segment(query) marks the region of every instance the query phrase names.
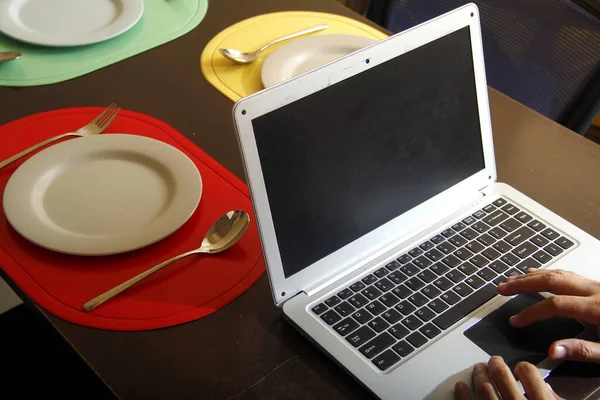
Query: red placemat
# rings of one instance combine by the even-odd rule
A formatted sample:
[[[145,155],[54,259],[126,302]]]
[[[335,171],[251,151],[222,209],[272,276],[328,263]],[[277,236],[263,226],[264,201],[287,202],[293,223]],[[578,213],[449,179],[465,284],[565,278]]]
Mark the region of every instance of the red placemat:
[[[17,234],[8,223],[2,209],[0,213],[0,266],[21,289],[43,308],[63,319],[86,326],[115,330],[144,330],[166,327],[198,319],[223,307],[238,297],[253,285],[264,272],[264,263],[247,187],[238,179],[168,124],[144,114],[123,110],[104,134],[125,133],[154,138],[180,149],[196,164],[203,180],[203,193],[199,206],[191,218],[176,232],[159,242],[145,248],[116,256],[88,257],[66,255],[46,250],[29,242]],[[250,214],[252,223],[240,242],[226,252],[215,255],[191,256],[171,265],[89,313],[82,310],[83,303],[135,275],[173,256],[198,247],[208,229],[219,216],[232,209],[242,209]],[[32,115],[12,122],[0,127],[0,161],[46,138],[78,129],[96,117],[103,109],[94,107],[65,109]],[[25,159],[0,169],[0,195],[3,195],[5,187],[11,175]]]

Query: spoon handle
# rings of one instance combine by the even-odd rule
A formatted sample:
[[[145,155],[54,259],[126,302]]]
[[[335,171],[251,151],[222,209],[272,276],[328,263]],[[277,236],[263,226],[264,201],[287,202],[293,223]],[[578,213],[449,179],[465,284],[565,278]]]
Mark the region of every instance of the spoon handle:
[[[328,28],[328,24],[323,24],[315,26],[284,36],[279,38],[273,41],[266,44],[259,49],[258,52],[261,52],[273,45],[293,38],[311,33],[323,30]]]
[[[87,302],[83,306],[84,311],[90,311],[136,284],[142,280],[148,277],[174,262],[190,255],[202,253],[206,252],[202,247],[176,256],[157,265],[141,273],[96,297]]]

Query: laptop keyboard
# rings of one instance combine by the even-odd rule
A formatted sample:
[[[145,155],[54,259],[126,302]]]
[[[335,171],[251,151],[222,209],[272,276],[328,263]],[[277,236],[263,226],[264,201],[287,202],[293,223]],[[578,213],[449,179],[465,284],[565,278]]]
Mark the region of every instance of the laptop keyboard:
[[[575,246],[573,241],[503,198],[499,198],[385,265],[376,268],[364,277],[312,307],[312,312],[319,317],[381,371],[385,371],[419,349],[473,311],[497,295],[496,286],[509,276],[523,274],[530,268],[538,268]]]

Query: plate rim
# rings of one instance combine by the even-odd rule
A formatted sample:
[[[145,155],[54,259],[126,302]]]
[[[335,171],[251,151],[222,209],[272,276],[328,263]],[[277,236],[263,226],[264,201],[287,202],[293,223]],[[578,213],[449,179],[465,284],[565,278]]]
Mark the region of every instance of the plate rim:
[[[4,190],[2,202],[3,211],[9,225],[23,238],[43,248],[60,253],[81,256],[104,256],[124,253],[149,246],[173,234],[191,218],[197,209],[203,193],[203,183],[201,174],[196,165],[187,154],[172,145],[153,138],[131,134],[112,133],[72,139],[54,145],[39,152],[19,166],[9,179]],[[116,150],[130,150],[154,159],[181,175],[173,175],[175,181],[181,188],[177,191],[170,203],[176,202],[183,203],[184,208],[169,208],[150,223],[122,233],[103,235],[89,235],[50,228],[50,224],[44,224],[38,212],[31,212],[35,206],[29,200],[44,166],[65,152],[72,154],[71,148],[83,147],[82,153],[92,154],[97,151]]]

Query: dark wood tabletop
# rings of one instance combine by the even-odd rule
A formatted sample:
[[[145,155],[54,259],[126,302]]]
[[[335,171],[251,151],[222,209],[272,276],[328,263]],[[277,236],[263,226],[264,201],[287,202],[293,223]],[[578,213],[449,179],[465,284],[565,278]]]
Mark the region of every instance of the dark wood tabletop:
[[[283,320],[281,313],[273,304],[267,278],[263,278],[247,292],[225,308],[202,319],[175,327],[145,332],[120,332],[92,329],[68,323],[40,309],[44,316],[119,397],[125,399],[153,398],[236,399],[272,398],[319,399],[369,398],[369,394]],[[217,33],[236,22],[260,14],[278,11],[301,10],[323,11],[361,18],[332,0],[211,0],[206,18],[196,29],[181,38],[152,50],[76,79],[54,85],[23,88],[0,87],[0,124],[35,113],[58,108],[82,106],[105,106],[114,101],[124,108],[152,115],[169,123],[238,176],[245,179],[231,117],[232,102],[211,86],[202,76],[199,59],[205,44]],[[596,237],[600,239],[600,147],[497,92],[490,89],[490,98],[499,180],[508,183]],[[558,392],[570,398],[583,398],[600,386],[600,371],[592,366],[562,365],[550,379]]]

